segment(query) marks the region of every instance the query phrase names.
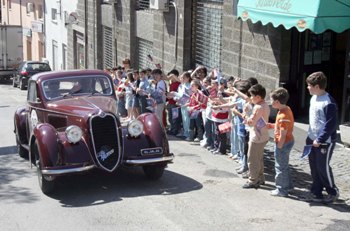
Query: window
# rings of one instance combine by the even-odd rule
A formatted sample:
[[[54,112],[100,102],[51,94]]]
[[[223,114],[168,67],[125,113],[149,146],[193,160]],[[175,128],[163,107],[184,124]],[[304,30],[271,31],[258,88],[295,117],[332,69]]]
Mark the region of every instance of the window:
[[[56,21],[57,19],[57,9],[53,8],[51,8],[51,20]]]
[[[220,67],[221,63],[221,50],[222,46],[221,42],[222,38],[222,27],[223,5],[223,0],[214,0],[210,1],[204,0],[199,0],[194,3],[193,7],[192,34],[192,61],[194,61],[195,66],[202,65],[210,69]]]
[[[28,85],[28,91],[27,100],[30,102],[36,102],[37,100],[36,82],[34,81],[30,81],[30,83]]]
[[[37,8],[37,18],[39,19],[43,19],[43,9],[42,5],[38,5]]]
[[[153,43],[150,41],[144,39],[138,38],[138,53],[139,51],[138,58],[138,67],[141,68],[146,68],[150,67],[152,68],[154,64],[150,61],[149,56],[150,54],[152,57],[153,51],[152,53],[153,47]]]
[[[113,43],[112,28],[108,27],[103,27],[103,62],[104,68],[112,68],[113,66]]]
[[[149,9],[150,4],[150,0],[138,0],[136,6],[136,10],[144,10]]]
[[[26,13],[29,14],[32,12],[34,12],[34,3],[28,2],[26,6]]]
[[[63,44],[62,45],[62,69],[65,70],[67,69],[67,45]]]

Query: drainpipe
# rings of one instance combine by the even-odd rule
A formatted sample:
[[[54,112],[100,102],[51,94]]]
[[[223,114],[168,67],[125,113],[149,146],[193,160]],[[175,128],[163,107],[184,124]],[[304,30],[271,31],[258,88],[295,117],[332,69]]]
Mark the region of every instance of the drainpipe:
[[[84,15],[85,19],[84,32],[84,45],[85,57],[84,55],[85,69],[89,68],[88,67],[88,34],[87,36],[88,30],[88,8],[87,3],[88,5],[88,0],[84,0]]]
[[[47,58],[46,49],[46,18],[44,13],[46,8],[46,0],[44,0],[43,3],[43,28],[44,28],[43,31],[43,52],[45,56],[45,58]]]
[[[96,64],[96,54],[97,50],[96,47],[97,49],[96,40],[96,25],[97,27],[96,22],[96,0],[93,0],[93,13],[94,11],[93,18],[93,42],[94,46],[93,57],[93,69],[97,69]]]
[[[177,54],[178,38],[178,9],[176,4],[175,1],[171,1],[170,4],[174,7],[175,13],[175,36],[174,34],[175,38],[174,53],[174,67],[171,69],[175,69],[175,68],[177,64]]]

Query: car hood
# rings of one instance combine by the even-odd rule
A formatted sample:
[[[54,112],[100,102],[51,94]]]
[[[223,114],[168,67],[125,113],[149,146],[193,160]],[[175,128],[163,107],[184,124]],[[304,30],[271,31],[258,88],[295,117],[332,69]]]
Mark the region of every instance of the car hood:
[[[55,101],[51,101],[47,103],[47,110],[53,111],[65,114],[78,116],[85,117],[91,115],[96,114],[102,111],[106,113],[116,113],[116,101],[112,97],[100,96],[84,96],[82,97],[75,97],[57,100]]]

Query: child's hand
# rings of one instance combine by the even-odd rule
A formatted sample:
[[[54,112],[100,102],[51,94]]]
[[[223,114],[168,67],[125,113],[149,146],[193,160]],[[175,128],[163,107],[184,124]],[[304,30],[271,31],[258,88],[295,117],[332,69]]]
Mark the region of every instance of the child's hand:
[[[275,124],[273,123],[267,123],[267,128],[270,129],[274,129]]]

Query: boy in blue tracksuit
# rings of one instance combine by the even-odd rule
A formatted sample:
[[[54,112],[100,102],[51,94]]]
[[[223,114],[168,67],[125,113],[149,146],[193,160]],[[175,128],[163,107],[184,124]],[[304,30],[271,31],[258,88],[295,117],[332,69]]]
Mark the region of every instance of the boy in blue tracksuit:
[[[330,203],[336,201],[339,196],[339,191],[335,184],[331,167],[329,165],[335,145],[336,138],[337,116],[337,105],[335,100],[325,91],[327,84],[327,79],[323,72],[316,72],[308,76],[306,80],[308,90],[312,97],[310,101],[309,118],[309,125],[308,136],[306,142],[308,145],[312,145],[312,149],[309,155],[309,162],[312,178],[313,180],[311,188],[312,201]],[[328,194],[325,198],[322,193],[322,192],[324,188]]]

